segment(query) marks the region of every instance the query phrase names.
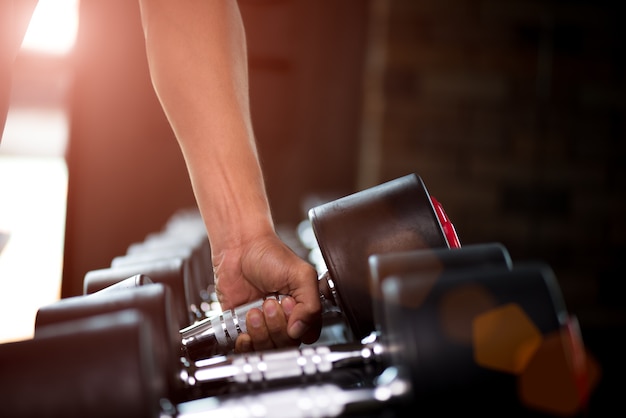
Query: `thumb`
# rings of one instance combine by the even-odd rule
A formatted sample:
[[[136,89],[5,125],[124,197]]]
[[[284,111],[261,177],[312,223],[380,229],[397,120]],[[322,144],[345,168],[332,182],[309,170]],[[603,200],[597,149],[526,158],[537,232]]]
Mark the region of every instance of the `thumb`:
[[[304,303],[296,303],[288,318],[287,331],[289,337],[295,340],[300,340],[306,344],[310,344],[314,342],[319,338],[321,331],[321,309],[308,310]]]

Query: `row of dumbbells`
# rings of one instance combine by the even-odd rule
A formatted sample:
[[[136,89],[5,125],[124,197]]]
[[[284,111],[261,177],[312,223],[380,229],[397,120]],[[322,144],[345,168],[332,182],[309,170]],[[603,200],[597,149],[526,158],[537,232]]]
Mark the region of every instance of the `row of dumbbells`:
[[[209,244],[198,212],[177,212],[161,231],[129,247],[127,253],[113,260],[110,267],[86,273],[83,295],[59,301],[38,310],[34,339],[0,346],[4,411],[10,416],[257,417],[413,416],[418,412],[466,412],[530,415],[576,415],[583,411],[590,387],[585,361],[585,351],[575,319],[568,313],[552,270],[545,263],[513,263],[505,247],[498,243],[462,245],[439,203],[430,195],[420,177],[412,174],[312,208],[306,221],[315,238],[310,252],[321,254],[322,261],[317,263],[324,322],[322,338],[314,344],[238,355],[231,350],[238,335],[245,330],[245,313],[252,307],[261,307],[262,300],[228,311],[221,311],[214,295]]]

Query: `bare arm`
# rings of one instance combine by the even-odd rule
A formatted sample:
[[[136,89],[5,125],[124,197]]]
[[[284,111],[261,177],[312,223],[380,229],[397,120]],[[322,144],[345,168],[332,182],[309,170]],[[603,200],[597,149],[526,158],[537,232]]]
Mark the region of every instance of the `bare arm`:
[[[312,342],[318,337],[320,325],[320,307],[315,270],[294,254],[280,241],[275,232],[256,148],[249,107],[247,61],[245,34],[237,3],[233,0],[140,0],[148,61],[155,90],[177,138],[185,159],[196,198],[206,226],[211,245],[218,295],[223,308],[228,309],[274,291],[290,294],[293,298],[280,308],[268,305],[264,316],[254,311],[248,322],[252,341],[242,338],[242,344],[252,344],[255,349],[277,346],[297,343],[302,337],[305,342]]]

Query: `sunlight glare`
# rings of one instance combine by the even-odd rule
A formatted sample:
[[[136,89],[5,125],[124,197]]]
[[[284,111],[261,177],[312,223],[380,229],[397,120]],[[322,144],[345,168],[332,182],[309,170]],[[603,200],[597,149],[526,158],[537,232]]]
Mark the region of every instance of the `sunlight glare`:
[[[70,52],[74,44],[78,28],[78,6],[79,0],[39,0],[32,17],[22,44],[22,48],[31,51],[62,55]]]

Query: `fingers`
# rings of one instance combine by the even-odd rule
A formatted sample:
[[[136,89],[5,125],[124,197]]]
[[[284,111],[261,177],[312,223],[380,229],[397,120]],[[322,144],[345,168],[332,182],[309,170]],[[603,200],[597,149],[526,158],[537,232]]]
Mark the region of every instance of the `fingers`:
[[[220,300],[224,308],[226,302],[257,299],[259,294],[276,292],[290,296],[282,299],[281,303],[269,300],[265,302],[262,310],[250,310],[246,316],[247,336],[236,344],[236,349],[242,352],[254,350],[264,350],[273,348],[298,345],[302,342],[309,344],[315,342],[319,337],[321,330],[321,305],[319,294],[317,272],[313,266],[299,257],[274,235],[258,238],[242,247],[231,257],[237,262],[228,263],[229,257],[222,257],[217,267],[216,282],[222,296]]]
[[[287,302],[286,310],[279,303],[279,302],[273,299],[268,299],[263,303],[262,311],[258,309],[251,309],[246,316],[246,320],[247,334],[240,335],[237,339],[235,349],[236,352],[245,352],[265,350],[281,347],[296,346],[299,344],[299,340],[290,338],[287,332],[287,326],[288,314],[293,304],[293,300]]]
[[[237,338],[235,342],[235,347],[234,349],[235,353],[245,353],[254,351],[254,349],[250,335],[243,333],[245,334],[240,334]]]
[[[299,340],[306,344],[312,344],[319,338],[321,331],[321,317],[317,315],[307,313],[306,308],[302,305],[297,305],[294,309],[294,311],[291,316],[287,330],[288,334],[290,338]],[[302,320],[303,317],[308,319],[309,323]]]
[[[310,344],[316,341],[319,337],[321,330],[322,321],[321,314],[321,306],[317,276],[316,272],[311,266],[307,265],[298,276],[300,279],[297,284],[297,287],[294,293],[295,302],[292,310],[289,316],[287,328],[290,338],[300,340],[306,344]]]

